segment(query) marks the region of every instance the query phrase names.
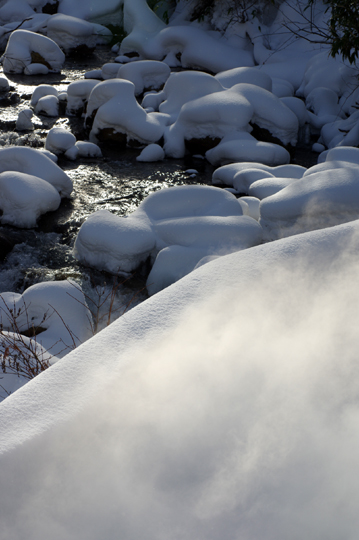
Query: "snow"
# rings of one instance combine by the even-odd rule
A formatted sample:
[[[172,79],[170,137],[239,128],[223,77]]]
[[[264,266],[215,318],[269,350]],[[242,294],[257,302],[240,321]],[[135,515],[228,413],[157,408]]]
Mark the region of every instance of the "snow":
[[[50,117],[59,117],[59,98],[55,95],[47,95],[39,98],[35,106],[34,110],[37,115],[42,115]]]
[[[56,72],[60,71],[65,59],[65,55],[54,41],[45,36],[26,30],[15,30],[10,36],[2,60],[4,72],[13,73],[23,73],[25,67],[33,63],[43,63],[48,67],[49,71]],[[34,54],[36,58],[34,61]]]
[[[221,143],[214,148],[206,152],[206,157],[211,164],[215,166],[224,165],[233,162],[238,162],[246,160],[250,160],[254,162],[261,162],[266,165],[273,166],[281,164],[289,163],[290,159],[289,152],[283,147],[273,143],[259,142],[248,134],[227,140],[223,139]]]
[[[97,39],[97,35],[94,28],[94,25],[79,18],[59,13],[50,18],[47,25],[47,36],[54,41],[67,53],[78,47],[85,46],[92,51],[96,47]],[[104,31],[108,29],[102,27]],[[109,35],[112,34],[108,31]]]
[[[69,84],[67,91],[67,104],[66,113],[71,116],[72,115],[76,116],[77,114],[82,113],[83,109],[89,98],[90,94],[93,89],[99,82],[98,80],[88,79],[82,80],[75,81]]]
[[[289,538],[294,529],[300,535],[355,537],[358,526],[357,505],[358,489],[352,473],[358,466],[357,422],[358,418],[356,350],[358,345],[356,274],[350,255],[357,250],[358,221],[342,226],[301,235],[216,259],[134,309],[3,402],[1,406],[1,522],[5,536],[33,540],[46,534],[54,538],[110,538],[113,530],[124,530],[124,538],[145,536],[151,539],[171,536],[175,529],[192,538]],[[41,506],[41,519],[32,517]]]
[[[184,275],[192,270],[204,255],[222,254],[259,244],[263,236],[261,229],[254,219],[243,215],[242,207],[233,195],[221,189],[207,186],[180,186],[158,191],[150,195],[143,201],[135,212],[124,218],[116,216],[104,210],[92,214],[81,227],[74,246],[75,257],[82,262],[115,274],[119,272],[131,272],[150,256],[154,259],[159,252],[147,282],[148,291],[152,294],[171,283],[175,276]],[[188,255],[178,258],[178,253],[183,251],[189,247]],[[180,268],[174,269],[174,260],[181,261]],[[171,247],[162,254],[161,250]],[[184,248],[179,251],[178,246]]]
[[[266,198],[261,202],[260,209],[261,218],[260,223],[271,235],[288,234],[324,227],[357,219],[359,215],[359,166],[352,163],[351,167],[341,167],[334,169],[321,170],[307,174],[301,179],[295,181],[274,195]]]
[[[0,172],[9,171],[16,171],[39,177],[53,186],[59,193],[63,197],[69,197],[73,188],[72,182],[65,172],[43,153],[31,148],[21,147],[0,148]]]
[[[30,109],[25,109],[21,111],[20,110],[16,123],[16,129],[19,131],[29,130],[33,130],[34,128],[33,124],[31,120],[31,119],[33,115],[33,111]]]
[[[41,84],[36,87],[33,92],[31,99],[31,106],[35,107],[38,102],[40,98],[50,95],[52,95],[58,97],[58,90],[51,85],[47,84]]]
[[[91,142],[97,143],[103,130],[113,130],[114,133],[120,133],[126,135],[128,139],[135,139],[143,143],[153,143],[159,141],[163,134],[164,129],[159,119],[152,115],[146,113],[144,109],[137,103],[134,92],[135,88],[134,84],[128,81],[123,81],[123,84],[118,89],[115,96],[110,99],[98,108],[90,135]]]
[[[59,207],[61,200],[59,193],[54,187],[44,180],[35,176],[19,172],[6,171],[0,174],[0,208],[2,212],[1,221],[2,224],[10,224],[21,228],[28,228],[35,227],[37,219],[40,215],[49,211],[54,211]]]
[[[135,94],[138,95],[142,94],[145,90],[158,89],[164,85],[170,75],[170,69],[168,65],[163,62],[148,60],[143,60],[122,65],[118,70],[117,77],[121,79],[125,79],[131,81],[135,86]]]
[[[96,145],[95,144],[88,141],[78,141],[74,144],[78,150],[78,155],[81,157],[101,157],[102,155],[101,149]]]
[[[34,227],[41,214],[53,210],[72,192],[72,181],[55,163],[61,152],[69,159],[102,157],[98,143],[116,139],[119,146],[134,139],[144,147],[137,157],[157,174],[156,160],[185,157],[183,163],[174,165],[191,185],[160,189],[147,197],[133,213],[124,218],[104,210],[92,214],[82,225],[73,250],[79,262],[110,273],[127,276],[138,268],[152,266],[145,285],[150,297],[92,339],[84,295],[74,282],[42,282],[19,294],[8,292],[0,295],[0,308],[4,316],[4,301],[18,313],[21,329],[46,326],[35,338],[26,338],[9,353],[1,339],[17,337],[10,325],[0,332],[2,362],[32,345],[54,365],[25,386],[23,377],[2,378],[0,392],[16,392],[0,405],[1,540],[146,538],[224,539],[356,539],[358,528],[358,487],[352,472],[358,469],[358,334],[359,128],[357,67],[332,56],[320,33],[329,17],[328,3],[318,0],[304,10],[306,2],[291,0],[274,4],[259,0],[257,12],[228,11],[225,1],[209,2],[203,20],[194,20],[197,1],[180,0],[162,1],[157,13],[170,14],[168,26],[141,0],[59,0],[59,15],[38,14],[48,0],[0,0],[0,45],[7,50],[2,59],[5,72],[32,75],[60,70],[65,57],[55,42],[67,50],[85,45],[92,48],[110,33],[97,23],[123,23],[128,36],[113,49],[115,59],[72,83],[60,94],[52,85],[35,86],[30,109],[17,108],[16,130],[31,130],[33,112],[57,118],[59,103],[67,101],[66,115],[83,116],[87,141],[77,141],[69,127],[81,125],[82,119],[59,120],[45,119],[41,130],[14,138],[16,146],[0,149],[0,220],[3,226]],[[291,163],[288,148],[299,140],[320,153],[318,164],[307,169]],[[214,168],[212,182],[225,188],[194,185],[197,173],[202,182],[211,167],[187,157],[186,152],[202,153]],[[44,151],[23,146],[44,135],[48,131]],[[13,87],[1,76],[0,90],[12,99]],[[301,38],[310,27],[316,29],[315,43]],[[259,128],[269,133],[264,143]]]
[[[151,144],[147,146],[141,151],[141,152],[139,156],[137,156],[136,160],[142,162],[151,162],[160,161],[164,159],[165,155],[164,151],[162,147],[156,144]]]
[[[45,143],[45,148],[51,152],[57,155],[65,152],[74,146],[76,142],[76,137],[69,131],[64,128],[60,127],[54,127],[49,130]]]

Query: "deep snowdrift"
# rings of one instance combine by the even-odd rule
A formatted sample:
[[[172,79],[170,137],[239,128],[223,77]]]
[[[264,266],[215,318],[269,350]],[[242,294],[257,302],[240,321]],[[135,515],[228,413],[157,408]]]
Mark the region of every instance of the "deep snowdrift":
[[[142,538],[256,539],[299,538],[355,538],[359,526],[357,510],[359,494],[353,471],[358,467],[358,425],[359,419],[357,357],[358,340],[357,287],[358,271],[355,256],[359,241],[359,222],[294,237],[217,259],[136,308],[3,402],[1,406],[1,505],[2,539],[33,540],[45,536],[53,539],[112,539],[115,535],[125,539]]]

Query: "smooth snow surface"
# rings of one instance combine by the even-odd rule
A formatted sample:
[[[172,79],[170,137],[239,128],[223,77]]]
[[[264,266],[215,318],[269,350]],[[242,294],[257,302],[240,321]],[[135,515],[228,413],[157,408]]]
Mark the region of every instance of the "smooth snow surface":
[[[6,49],[2,59],[4,72],[13,73],[23,73],[25,67],[33,63],[37,64],[42,63],[51,71],[56,72],[60,71],[65,59],[65,55],[54,41],[47,37],[27,30],[16,30],[11,35],[8,41]]]
[[[33,540],[47,536],[52,539],[110,540],[121,531],[121,538],[168,538],[174,535],[201,540],[303,538],[355,538],[359,527],[357,508],[359,495],[355,474],[359,453],[357,433],[359,419],[357,357],[358,340],[357,279],[358,222],[285,239],[214,260],[131,311],[1,404],[1,497],[0,512],[3,539]]]
[[[262,229],[255,220],[243,215],[242,207],[233,195],[221,189],[205,186],[180,186],[158,191],[148,196],[135,212],[124,218],[116,216],[105,210],[99,211],[90,216],[80,229],[74,247],[75,256],[84,263],[113,273],[133,271],[150,256],[155,260],[153,269],[147,281],[147,288],[151,295],[192,271],[201,258],[210,254],[223,255],[230,252],[250,247],[262,241]]]

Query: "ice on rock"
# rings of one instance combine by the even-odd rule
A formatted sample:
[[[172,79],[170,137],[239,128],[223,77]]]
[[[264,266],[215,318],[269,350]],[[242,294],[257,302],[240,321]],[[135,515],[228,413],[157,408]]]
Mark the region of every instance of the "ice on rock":
[[[139,156],[136,157],[136,160],[142,162],[154,162],[163,160],[165,156],[165,153],[162,147],[156,144],[151,144],[147,146],[146,146],[141,152]]]
[[[35,227],[37,219],[44,213],[55,210],[59,207],[61,200],[59,193],[53,186],[41,178],[21,172],[8,171],[0,173],[0,208],[2,212],[1,221],[2,224],[8,224],[22,228],[28,228]]]
[[[26,66],[28,66],[33,63],[42,63],[52,72],[59,72],[65,60],[65,55],[54,41],[45,36],[26,30],[15,30],[11,35],[8,41],[6,49],[2,58],[4,72],[13,73],[23,73]]]
[[[34,110],[37,115],[42,115],[50,117],[55,117],[59,116],[59,100],[57,96],[53,95],[47,95],[40,98],[37,102],[35,106]]]
[[[149,290],[153,292],[172,282],[173,276],[188,273],[205,254],[222,254],[241,249],[260,243],[262,236],[262,232],[256,221],[243,215],[242,207],[233,195],[221,189],[207,186],[181,186],[162,190],[150,195],[141,203],[137,210],[126,218],[118,217],[104,210],[97,212],[88,218],[79,231],[74,248],[75,258],[89,265],[114,273],[132,271],[150,256],[154,258],[163,249],[178,246],[190,249],[177,272],[170,263],[166,278],[166,261],[172,257],[172,248],[160,256],[148,281]],[[174,248],[175,255],[179,249]]]
[[[16,171],[26,173],[41,178],[53,186],[59,193],[63,197],[67,197],[71,194],[73,187],[72,181],[61,168],[43,153],[34,149],[26,147],[11,147],[0,149],[0,172],[7,171]]]
[[[123,83],[119,88],[115,96],[98,108],[90,135],[90,141],[96,143],[100,140],[116,138],[120,138],[123,143],[127,139],[135,139],[142,143],[154,143],[160,140],[163,134],[164,129],[163,122],[153,114],[147,114],[145,110],[140,106],[136,100],[134,91],[135,87],[133,83],[123,80]]]
[[[69,131],[64,128],[60,127],[54,127],[49,130],[45,143],[45,148],[51,152],[57,155],[65,152],[70,149],[75,145],[76,141],[76,137]]]
[[[131,81],[135,86],[135,94],[138,95],[142,94],[145,90],[158,89],[162,87],[166,82],[171,73],[168,65],[162,62],[149,60],[143,60],[123,65],[118,69],[117,78],[124,79]]]
[[[33,130],[34,128],[33,124],[31,120],[31,119],[33,115],[33,111],[30,109],[25,109],[21,111],[20,110],[16,123],[16,129],[19,131]]]
[[[92,89],[100,82],[96,79],[86,79],[72,82],[68,87],[67,92],[67,103],[66,114],[73,116],[78,115],[82,113],[91,93]]]

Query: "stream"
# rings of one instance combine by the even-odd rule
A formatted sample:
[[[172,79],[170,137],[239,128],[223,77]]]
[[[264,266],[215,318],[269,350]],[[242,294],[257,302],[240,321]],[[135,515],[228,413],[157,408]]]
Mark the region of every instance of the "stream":
[[[21,293],[30,286],[38,282],[74,278],[82,287],[88,301],[96,307],[105,299],[103,310],[108,305],[115,278],[79,264],[72,255],[73,244],[80,226],[88,216],[97,210],[104,209],[121,216],[131,213],[149,193],[170,186],[193,183],[210,184],[214,168],[206,160],[189,156],[179,160],[167,159],[161,162],[151,163],[136,162],[139,150],[101,146],[103,158],[80,158],[75,161],[59,158],[58,164],[73,181],[74,189],[70,199],[63,199],[58,211],[43,215],[35,229],[23,230],[8,226],[0,227],[0,233],[5,232],[15,242],[15,246],[0,266],[0,292],[11,291]],[[0,146],[22,145],[37,148],[43,147],[48,132],[54,125],[70,129],[79,140],[84,138],[82,118],[62,116],[55,118],[35,116],[31,119],[36,128],[30,132],[16,132],[15,125],[18,113],[25,108],[29,108],[32,91],[40,84],[51,84],[59,91],[65,91],[70,83],[83,78],[86,72],[100,67],[105,63],[113,60],[114,56],[107,47],[100,47],[91,55],[82,60],[68,58],[61,73],[39,76],[7,75],[11,85],[11,91],[0,99]],[[133,306],[146,298],[145,285],[147,271],[146,265],[136,272],[132,278],[116,284],[116,299],[114,311],[114,319],[129,306]],[[294,157],[296,163],[310,166],[316,163],[316,156],[307,148],[298,148]],[[188,169],[197,169],[198,175],[187,173]]]

